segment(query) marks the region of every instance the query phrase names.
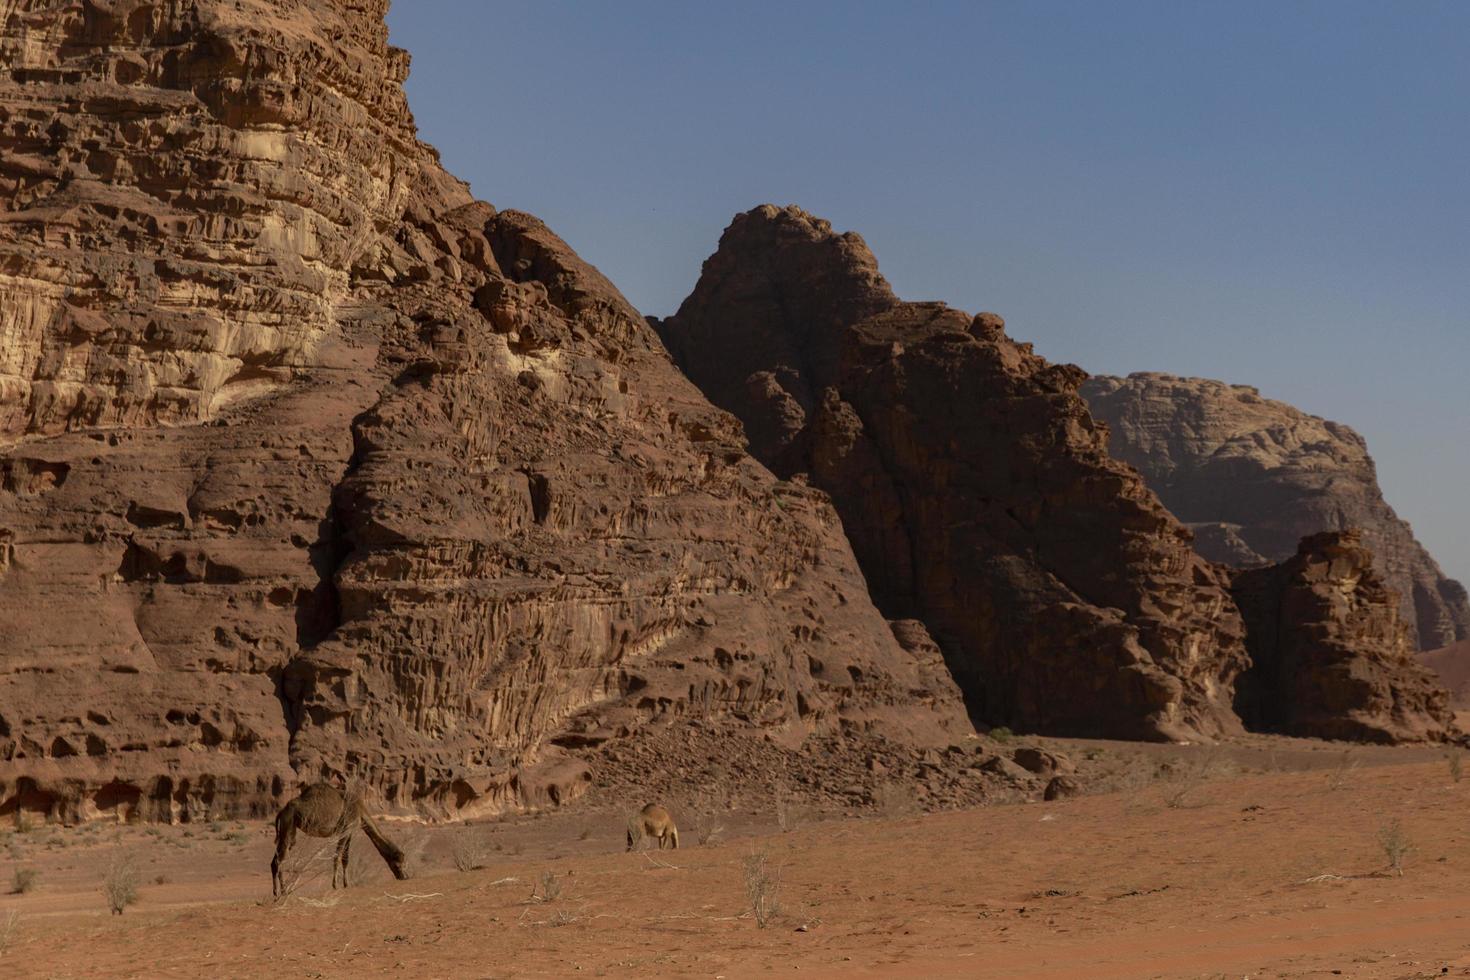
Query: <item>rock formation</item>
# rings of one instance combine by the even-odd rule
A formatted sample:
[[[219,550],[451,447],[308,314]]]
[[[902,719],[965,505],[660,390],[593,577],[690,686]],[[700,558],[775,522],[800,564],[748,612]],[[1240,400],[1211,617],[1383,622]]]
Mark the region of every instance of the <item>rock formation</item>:
[[[1252,667],[1238,681],[1236,704],[1243,719],[1252,729],[1313,737],[1385,742],[1441,740],[1457,734],[1447,692],[1429,669],[1418,663],[1399,614],[1397,598],[1373,569],[1373,557],[1356,531],[1320,533],[1303,539],[1296,555],[1282,564],[1238,572],[1233,591],[1247,625]]]
[[[1086,374],[1071,365],[1052,365],[1004,335],[1002,319],[989,313],[972,317],[938,303],[905,303],[895,297],[862,239],[794,208],[765,206],[736,217],[679,313],[656,326],[674,356],[712,401],[740,416],[756,455],[782,477],[804,478],[831,494],[878,605],[888,616],[920,619],[942,648],[976,719],[1046,733],[1158,739],[1208,737],[1239,728],[1231,704],[1235,674],[1245,665],[1243,629],[1222,572],[1193,552],[1188,534],[1129,467],[1114,462],[1077,389]]]
[[[1470,601],[1462,584],[1449,579],[1383,498],[1364,438],[1346,426],[1303,413],[1290,405],[1262,398],[1255,388],[1160,374],[1132,374],[1128,378],[1094,377],[1080,389],[1095,416],[1110,425],[1112,454],[1137,468],[1167,507],[1196,531],[1196,547],[1206,558],[1239,567],[1283,561],[1294,555],[1301,538],[1318,532],[1359,528],[1385,583],[1399,594],[1411,641],[1420,649],[1433,649],[1470,637]]]
[[[575,796],[588,780],[588,751],[687,718],[793,742],[879,732],[913,745],[968,730],[954,683],[923,643],[901,644],[872,604],[834,511],[819,492],[775,480],[743,452],[739,427],[678,374],[652,331],[616,290],[535,219],[476,202],[418,139],[402,91],[408,56],[386,45],[386,0],[121,0],[75,3],[15,0],[0,12],[0,652],[0,812],[169,819],[269,814],[302,781],[352,775],[389,806],[448,815]]]
[[[1452,706],[1463,711],[1470,707],[1470,641],[1463,641],[1441,649],[1420,654],[1420,662],[1434,671],[1441,684],[1449,692]]]

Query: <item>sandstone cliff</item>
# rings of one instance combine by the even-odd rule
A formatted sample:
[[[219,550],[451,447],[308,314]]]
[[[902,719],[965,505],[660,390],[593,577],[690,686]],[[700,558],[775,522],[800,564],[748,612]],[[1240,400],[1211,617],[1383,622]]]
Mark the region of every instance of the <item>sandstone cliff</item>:
[[[1432,671],[1418,663],[1398,611],[1396,598],[1373,569],[1373,557],[1355,531],[1324,533],[1304,538],[1296,555],[1281,564],[1238,572],[1233,591],[1246,621],[1253,668],[1240,678],[1236,702],[1241,716],[1254,729],[1302,736],[1384,742],[1442,740],[1457,734],[1448,694]]]
[[[871,602],[835,514],[820,493],[776,481],[744,453],[738,426],[679,375],[650,329],[613,288],[534,218],[476,203],[418,139],[401,88],[409,59],[386,44],[386,0],[127,0],[76,3],[12,0],[0,15],[0,629],[0,809],[68,819],[100,814],[165,820],[267,813],[302,777],[359,776],[390,806],[447,815],[579,794],[589,777],[585,753],[676,720],[697,719],[785,742],[881,732],[909,745],[967,730],[956,689],[931,649],[898,643]]]
[[[1080,389],[1095,416],[1110,426],[1113,455],[1137,468],[1166,505],[1196,531],[1196,548],[1207,558],[1239,567],[1282,561],[1294,555],[1301,538],[1318,532],[1359,528],[1385,583],[1398,593],[1412,644],[1430,650],[1470,637],[1470,600],[1461,584],[1449,579],[1384,499],[1363,437],[1346,426],[1303,413],[1290,405],[1262,398],[1254,388],[1159,374],[1134,374],[1126,378],[1094,377]]]
[[[1085,375],[1079,368],[1048,363],[1005,335],[1000,317],[896,299],[863,241],[795,208],[762,207],[736,217],[679,313],[657,326],[676,359],[712,400],[744,421],[754,453],[782,477],[804,475],[832,496],[879,607],[889,616],[921,619],[939,643],[977,719],[1047,733],[1146,738],[1209,737],[1239,728],[1231,707],[1234,678],[1244,664],[1243,628],[1221,571],[1192,552],[1189,533],[1165,510],[1132,469],[1114,462],[1077,389]]]
[[[1463,641],[1441,649],[1420,654],[1420,662],[1434,671],[1440,682],[1449,692],[1452,706],[1461,710],[1470,708],[1470,641]]]

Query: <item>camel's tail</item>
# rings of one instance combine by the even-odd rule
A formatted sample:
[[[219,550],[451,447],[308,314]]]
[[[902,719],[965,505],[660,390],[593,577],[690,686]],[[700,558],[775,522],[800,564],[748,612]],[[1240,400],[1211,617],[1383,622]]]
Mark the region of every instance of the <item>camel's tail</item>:
[[[402,849],[384,836],[370,816],[365,811],[361,816],[361,828],[387,864],[397,880],[407,880],[409,876],[406,866],[406,857]]]

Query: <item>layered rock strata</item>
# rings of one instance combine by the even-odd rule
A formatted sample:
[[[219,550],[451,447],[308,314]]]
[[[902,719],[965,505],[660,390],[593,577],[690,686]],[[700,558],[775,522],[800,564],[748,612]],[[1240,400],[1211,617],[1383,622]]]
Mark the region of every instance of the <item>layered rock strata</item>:
[[[1280,562],[1293,556],[1302,537],[1325,531],[1359,529],[1381,577],[1400,597],[1402,617],[1414,646],[1427,651],[1470,638],[1470,600],[1463,585],[1449,578],[1383,497],[1365,440],[1348,426],[1307,414],[1287,404],[1263,398],[1256,389],[1209,380],[1140,372],[1124,378],[1093,377],[1080,389],[1094,415],[1109,424],[1113,455],[1138,469],[1168,508],[1196,531],[1196,547],[1206,558],[1238,567]]]
[[[835,514],[821,493],[775,480],[743,452],[738,425],[678,374],[650,328],[608,283],[535,219],[476,202],[417,139],[401,88],[409,60],[386,43],[385,0],[133,0],[72,4],[22,0],[0,7],[6,86],[0,93],[0,722],[0,811],[55,818],[183,819],[267,814],[301,780],[351,776],[399,811],[445,816],[572,798],[584,789],[597,747],[691,718],[796,744],[809,735],[887,737],[912,746],[953,739],[968,729],[956,690],[932,648],[900,643],[871,602]]]

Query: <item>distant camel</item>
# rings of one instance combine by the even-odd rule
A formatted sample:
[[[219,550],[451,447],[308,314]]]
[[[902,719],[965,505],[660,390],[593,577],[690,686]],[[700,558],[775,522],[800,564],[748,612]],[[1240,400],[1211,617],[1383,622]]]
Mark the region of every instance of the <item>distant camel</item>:
[[[629,822],[627,830],[627,850],[631,851],[640,840],[645,837],[657,838],[659,849],[664,849],[666,845],[674,849],[678,848],[678,830],[672,817],[664,807],[656,804],[648,804]]]
[[[333,868],[332,888],[337,888],[339,874],[344,888],[348,886],[347,869],[352,833],[359,824],[397,879],[405,881],[408,877],[404,852],[384,836],[368,814],[361,798],[347,793],[327,783],[317,783],[308,787],[296,798],[285,804],[276,817],[276,842],[275,855],[271,864],[273,895],[279,896],[283,889],[280,870],[281,863],[294,845],[297,830],[312,837],[337,839]]]

